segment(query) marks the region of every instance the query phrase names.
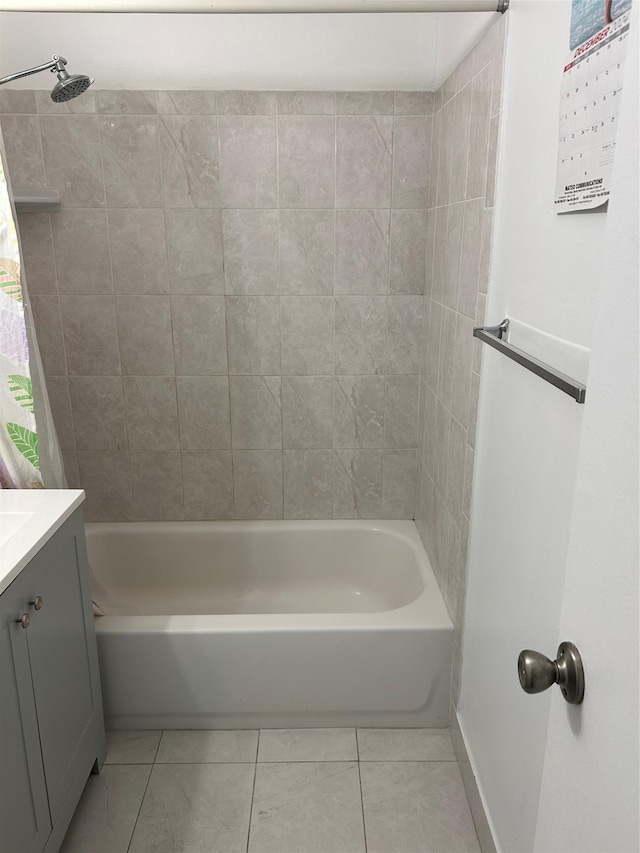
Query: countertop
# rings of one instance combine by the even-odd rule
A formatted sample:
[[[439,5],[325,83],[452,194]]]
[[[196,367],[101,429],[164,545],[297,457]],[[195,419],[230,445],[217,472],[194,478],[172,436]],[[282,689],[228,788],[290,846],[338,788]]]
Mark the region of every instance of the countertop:
[[[0,594],[5,590],[40,549],[62,525],[67,518],[83,503],[86,494],[81,490],[56,490],[32,489],[30,490],[0,490]]]

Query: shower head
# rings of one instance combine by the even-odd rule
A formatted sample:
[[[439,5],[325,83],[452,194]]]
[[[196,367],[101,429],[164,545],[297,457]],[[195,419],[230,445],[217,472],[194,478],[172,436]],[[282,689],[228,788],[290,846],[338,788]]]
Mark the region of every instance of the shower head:
[[[55,102],[59,103],[68,101],[84,93],[87,89],[95,80],[85,75],[70,75],[64,70],[58,73],[58,81],[55,85],[51,93],[51,99]]]
[[[95,80],[85,75],[69,75],[66,69],[67,60],[62,56],[54,55],[51,61],[42,65],[0,78],[0,85],[41,71],[48,70],[57,75],[58,80],[51,93],[51,99],[55,102],[59,103],[68,101],[82,94]]]

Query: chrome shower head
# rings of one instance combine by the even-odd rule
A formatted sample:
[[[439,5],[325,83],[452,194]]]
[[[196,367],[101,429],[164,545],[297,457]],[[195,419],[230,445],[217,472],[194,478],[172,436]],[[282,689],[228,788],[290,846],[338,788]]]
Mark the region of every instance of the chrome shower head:
[[[51,93],[51,99],[55,102],[59,103],[68,101],[84,93],[87,89],[95,80],[85,75],[69,75],[65,73],[64,77],[58,75],[59,79]]]
[[[51,70],[57,74],[58,80],[51,93],[51,98],[54,102],[59,103],[68,101],[84,93],[87,89],[95,80],[85,75],[69,75],[66,69],[67,60],[62,57],[54,56],[56,63]]]

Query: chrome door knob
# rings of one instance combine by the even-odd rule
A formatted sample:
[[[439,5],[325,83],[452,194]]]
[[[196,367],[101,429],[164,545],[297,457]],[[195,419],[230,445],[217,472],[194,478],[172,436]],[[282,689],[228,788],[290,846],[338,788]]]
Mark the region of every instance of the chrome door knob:
[[[34,600],[29,602],[30,605],[34,607],[35,610],[38,611],[43,608],[43,596],[37,595]]]
[[[28,628],[30,623],[30,616],[29,614],[25,612],[20,619],[16,620],[22,627],[24,629]]]
[[[584,672],[580,655],[574,644],[568,642],[564,642],[559,645],[556,661],[552,661],[540,652],[526,649],[521,652],[518,659],[518,674],[521,686],[524,691],[531,694],[542,692],[558,682],[564,698],[569,704],[580,704],[584,697]]]

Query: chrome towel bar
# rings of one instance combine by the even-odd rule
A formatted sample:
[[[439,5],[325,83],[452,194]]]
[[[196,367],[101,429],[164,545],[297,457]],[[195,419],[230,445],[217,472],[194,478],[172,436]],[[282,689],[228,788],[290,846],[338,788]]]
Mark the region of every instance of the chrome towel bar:
[[[584,403],[586,395],[586,386],[509,343],[506,339],[509,327],[509,320],[505,319],[498,326],[481,326],[473,328],[473,335],[483,342],[487,344],[575,399],[579,403]]]

